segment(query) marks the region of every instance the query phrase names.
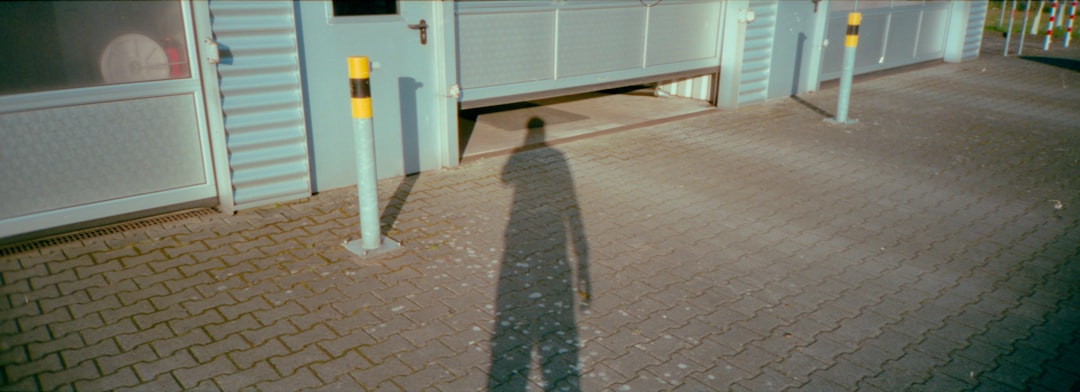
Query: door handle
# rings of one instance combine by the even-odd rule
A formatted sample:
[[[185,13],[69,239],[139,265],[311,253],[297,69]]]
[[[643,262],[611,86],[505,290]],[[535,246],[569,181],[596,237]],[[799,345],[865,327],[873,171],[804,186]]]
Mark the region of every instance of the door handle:
[[[416,24],[409,24],[408,29],[419,30],[420,37],[420,41],[421,45],[426,45],[427,39],[427,28],[429,27],[426,20],[422,19]]]

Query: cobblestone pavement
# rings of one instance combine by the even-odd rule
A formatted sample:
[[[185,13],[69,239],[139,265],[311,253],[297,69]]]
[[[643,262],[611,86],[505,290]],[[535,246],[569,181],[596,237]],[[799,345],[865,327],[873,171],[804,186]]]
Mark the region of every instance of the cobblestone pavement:
[[[340,245],[358,232],[352,190],[328,191],[309,200],[227,216],[215,214],[0,258],[0,356],[3,390],[427,390],[638,390],[1077,390],[1080,386],[1080,80],[1078,49],[1028,53],[1049,58],[1000,57],[1001,42],[990,37],[980,60],[863,78],[855,84],[850,114],[861,122],[841,127],[821,121],[834,108],[836,87],[789,100],[725,111],[470,163],[457,168],[379,182],[384,229],[405,247],[379,257],[360,259]]]

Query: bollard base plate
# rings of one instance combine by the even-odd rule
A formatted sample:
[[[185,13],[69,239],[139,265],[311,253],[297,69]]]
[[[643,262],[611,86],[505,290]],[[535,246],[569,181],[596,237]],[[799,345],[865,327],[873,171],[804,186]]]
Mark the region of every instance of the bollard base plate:
[[[345,242],[344,247],[351,252],[361,257],[370,257],[385,253],[400,248],[400,244],[386,236],[381,236],[380,247],[373,249],[367,249],[363,248],[363,243],[362,239],[353,240]]]
[[[850,118],[843,122],[839,121],[835,118],[828,118],[824,120],[830,124],[847,125],[852,125],[858,123],[858,119],[850,119]]]

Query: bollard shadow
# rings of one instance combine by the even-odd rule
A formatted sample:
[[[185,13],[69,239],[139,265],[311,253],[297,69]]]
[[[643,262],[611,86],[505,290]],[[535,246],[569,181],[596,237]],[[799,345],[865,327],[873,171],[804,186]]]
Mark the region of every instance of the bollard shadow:
[[[835,115],[797,96],[793,95],[794,96],[789,97],[794,101],[808,108],[812,111],[826,118],[834,118]]]
[[[415,185],[421,176],[420,171],[419,122],[417,110],[417,93],[424,85],[411,77],[402,77],[398,79],[400,118],[402,133],[402,154],[404,162],[404,170],[405,174],[382,213],[380,219],[381,234],[389,237],[389,232],[396,224],[398,217],[403,209]]]
[[[576,324],[576,303],[586,307],[592,292],[588,269],[588,248],[573,182],[566,159],[562,153],[544,143],[544,121],[534,116],[527,124],[526,148],[516,149],[501,172],[502,181],[513,187],[514,193],[509,220],[505,233],[505,250],[500,267],[495,304],[495,331],[491,341],[491,358],[488,383],[488,391],[525,391],[528,386],[530,369],[535,361],[540,370],[539,375],[546,390],[580,391],[579,339]]]
[[[796,50],[794,62],[794,68],[790,95],[794,96],[798,94],[800,89],[801,77],[803,62],[804,48],[807,37],[803,32],[799,32],[796,45]]]

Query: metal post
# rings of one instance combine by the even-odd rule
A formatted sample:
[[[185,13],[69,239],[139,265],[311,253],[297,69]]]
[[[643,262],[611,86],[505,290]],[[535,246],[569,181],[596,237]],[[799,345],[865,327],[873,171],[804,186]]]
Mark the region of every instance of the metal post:
[[[1001,7],[1001,12],[999,16],[999,21],[997,25],[997,26],[1001,27],[1004,23],[1004,18],[1005,10],[1007,7],[1008,0],[1003,0]]]
[[[1040,24],[1043,11],[1043,8],[1045,8],[1045,0],[1040,0],[1039,6],[1031,28],[1030,35],[1036,35],[1040,32],[1039,25]]]
[[[1055,21],[1055,17],[1058,5],[1057,1],[1053,1],[1051,7],[1051,11],[1049,14],[1048,26],[1044,40],[1043,51],[1049,50],[1052,38],[1052,34],[1054,27]]]
[[[1006,31],[1006,39],[1004,51],[1003,55],[1007,56],[1011,38],[1012,38],[1012,29],[1013,27],[1018,0],[1013,2],[1013,6],[1010,14],[1008,27]],[[1021,31],[1021,37],[1023,34]]]
[[[367,56],[350,56],[348,60],[349,83],[351,96],[350,101],[353,120],[355,152],[357,164],[357,188],[361,239],[346,242],[345,247],[352,252],[361,256],[390,250],[398,247],[397,243],[381,236],[378,212],[378,199],[376,181],[376,170],[374,158],[374,133],[372,123],[372,111],[369,76],[371,72]]]
[[[844,60],[841,74],[836,118],[825,120],[827,121],[840,124],[854,124],[858,120],[847,118],[850,95],[853,76],[856,50],[858,39],[858,32],[861,19],[861,13],[857,12],[851,12],[848,16],[848,21],[845,42]]]
[[[1025,8],[1025,14],[1023,24],[1021,28],[1020,35],[1020,39],[1018,48],[1017,53],[1018,56],[1022,54],[1022,51],[1026,34],[1025,32],[1027,29],[1028,20],[1030,9],[1031,4],[1031,0],[1027,0]]]
[[[1055,27],[1058,28],[1062,27],[1064,21],[1065,7],[1065,0],[1061,0],[1060,6],[1058,10],[1057,11],[1057,15]]]

